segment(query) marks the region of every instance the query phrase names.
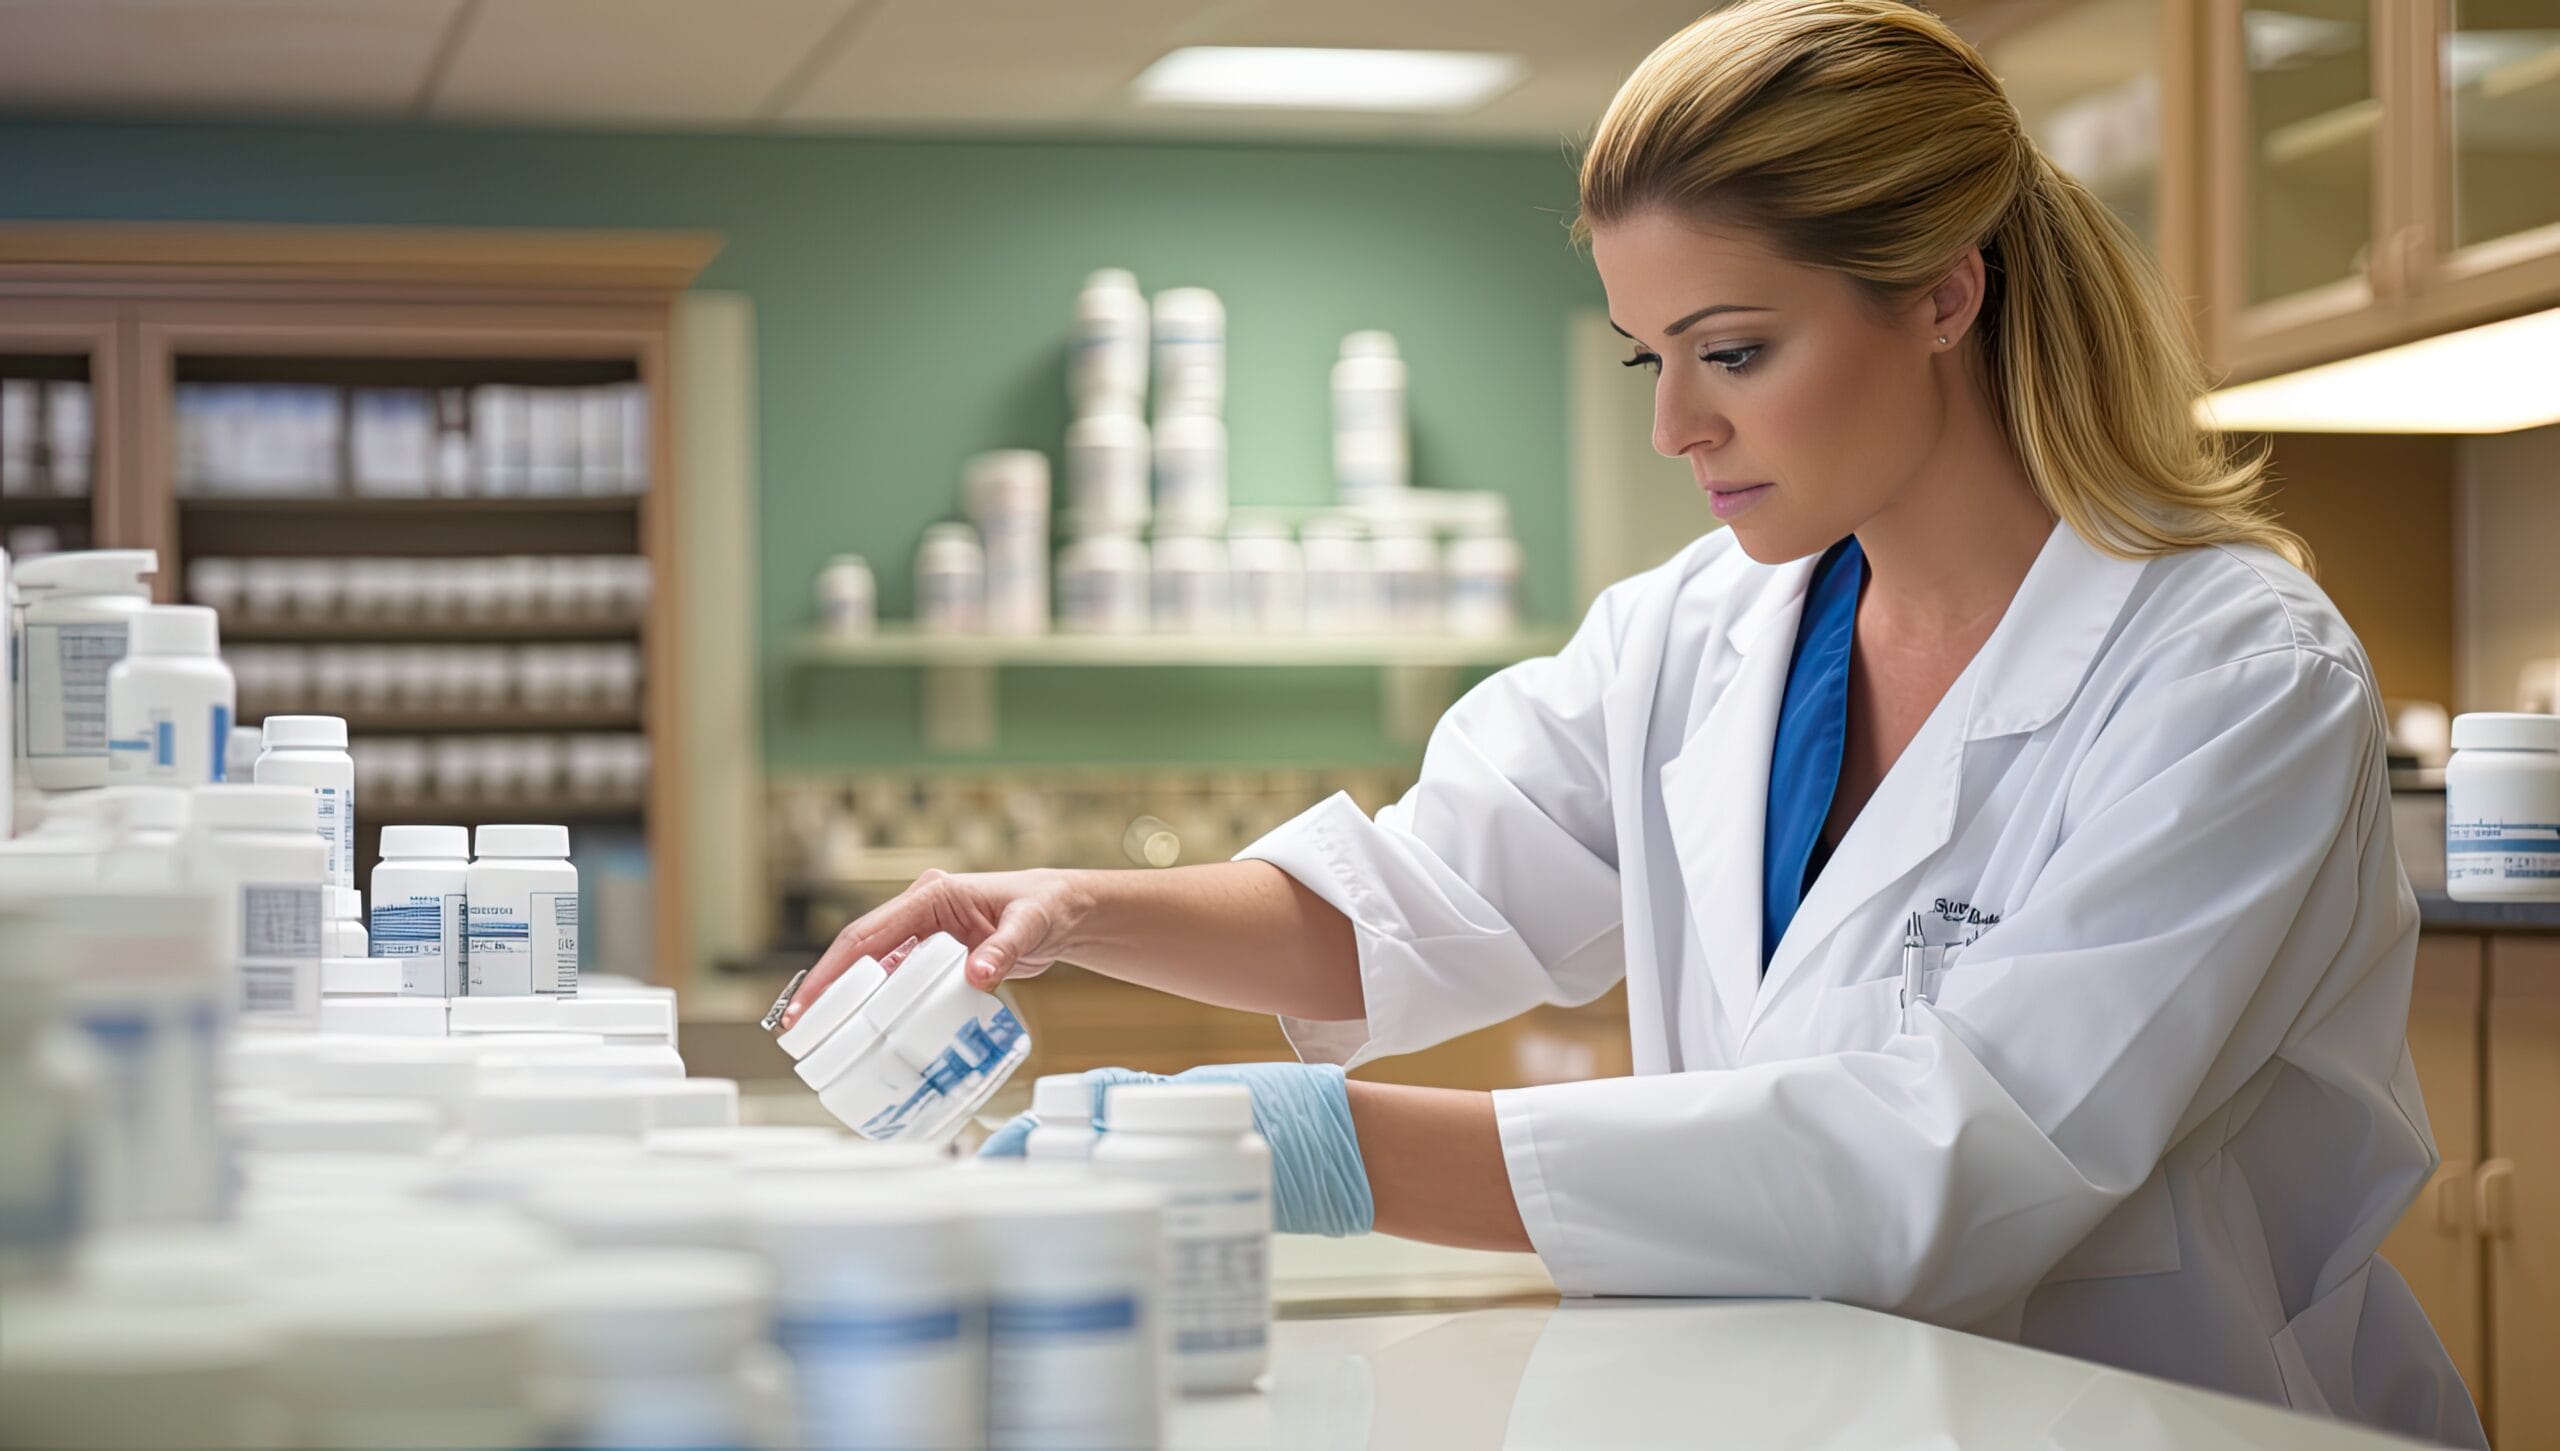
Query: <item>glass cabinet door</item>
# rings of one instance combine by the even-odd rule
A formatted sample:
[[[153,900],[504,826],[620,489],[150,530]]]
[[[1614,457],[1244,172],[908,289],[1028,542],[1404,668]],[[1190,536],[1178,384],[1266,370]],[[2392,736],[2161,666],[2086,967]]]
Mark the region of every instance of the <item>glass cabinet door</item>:
[[[1986,49],[1986,58],[2001,78],[2033,139],[2057,165],[2093,189],[2155,252],[2159,246],[2159,192],[2162,149],[2161,0],[2083,0],[1999,35]]]
[[[2458,250],[2560,223],[2560,0],[2448,0],[2451,27],[2442,38],[2439,57],[2449,148],[2449,242]]]
[[[2376,0],[2250,0],[2239,13],[2244,61],[2247,222],[2245,301],[2252,305],[2283,299],[2336,283],[2362,280],[2375,235],[2375,191],[2383,107],[2375,82]]]

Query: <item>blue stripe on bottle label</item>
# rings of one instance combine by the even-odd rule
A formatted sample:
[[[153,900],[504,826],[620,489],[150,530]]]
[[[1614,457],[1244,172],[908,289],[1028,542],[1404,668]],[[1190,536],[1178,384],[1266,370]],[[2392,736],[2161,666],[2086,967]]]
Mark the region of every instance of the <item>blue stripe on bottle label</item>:
[[[990,1307],[990,1334],[999,1339],[1025,1339],[1122,1332],[1134,1329],[1139,1314],[1133,1297],[1118,1296],[1074,1300],[998,1299]]]
[[[957,1307],[916,1312],[877,1313],[854,1310],[828,1312],[792,1311],[776,1317],[776,1341],[789,1355],[854,1353],[934,1345],[960,1338],[963,1315]]]
[[[218,784],[227,782],[226,766],[232,719],[231,707],[218,702],[212,707],[210,723],[211,737],[209,751],[211,766],[211,782]]]

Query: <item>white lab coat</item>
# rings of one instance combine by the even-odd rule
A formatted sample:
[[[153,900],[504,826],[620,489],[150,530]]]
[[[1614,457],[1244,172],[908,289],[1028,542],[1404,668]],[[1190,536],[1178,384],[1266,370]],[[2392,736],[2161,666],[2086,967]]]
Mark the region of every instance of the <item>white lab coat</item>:
[[[2373,1253],[2438,1162],[2405,1041],[2418,915],[2392,842],[2378,699],[2361,646],[2313,582],[2264,550],[2214,547],[2136,563],[2109,558],[2058,525],[2003,618],[1858,815],[1761,974],[1762,841],[1773,730],[1812,560],[1763,567],[1719,533],[1603,595],[1566,648],[1486,680],[1440,722],[1413,791],[1372,820],[1337,795],[1249,847],[1342,910],[1357,929],[1366,1019],[1286,1025],[1303,1057],[1349,1064],[1412,1051],[1549,1003],[1584,1003],[1626,977],[1635,1076],[1497,1092],[1500,1140],[1529,1237],[1567,1293],[1833,1298],[2425,1437],[2482,1445],[2471,1402],[2405,1282]],[[1928,926],[1924,998],[1903,1023],[1900,947],[1912,911]]]

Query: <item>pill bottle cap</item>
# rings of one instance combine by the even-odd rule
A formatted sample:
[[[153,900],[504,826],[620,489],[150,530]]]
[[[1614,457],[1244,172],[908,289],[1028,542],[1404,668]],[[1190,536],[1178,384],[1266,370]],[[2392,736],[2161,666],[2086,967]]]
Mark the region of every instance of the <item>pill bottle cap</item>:
[[[382,827],[380,847],[383,858],[467,858],[469,854],[469,833],[466,827],[447,825],[397,825]]]
[[[1394,358],[1398,356],[1398,345],[1393,333],[1377,330],[1363,330],[1347,334],[1341,341],[1340,356],[1344,358]]]
[[[193,788],[191,810],[194,826],[202,832],[237,831],[274,831],[306,833],[318,839],[317,797],[305,787],[222,784]]]
[[[475,853],[481,858],[522,859],[566,858],[569,854],[569,833],[564,825],[480,825],[475,836]]]
[[[1091,1115],[1091,1090],[1083,1074],[1045,1075],[1034,1082],[1032,1110],[1042,1125],[1089,1124]]]
[[[134,616],[128,627],[128,654],[136,656],[167,657],[210,657],[219,654],[219,627],[217,613],[208,607],[185,605],[150,606]]]
[[[1100,268],[1088,274],[1082,285],[1087,289],[1135,290],[1139,286],[1134,273],[1125,268]]]
[[[342,717],[321,715],[277,715],[266,717],[263,724],[263,743],[266,749],[345,749],[348,737],[346,722]]]
[[[142,580],[158,571],[156,550],[126,550],[78,551],[53,554],[19,561],[13,572],[13,583],[20,591],[49,590],[72,594],[117,594],[148,596]]]
[[[1164,1084],[1119,1085],[1107,1089],[1104,1119],[1111,1131],[1186,1133],[1243,1133],[1254,1127],[1251,1091],[1239,1084]]]
[[[775,1042],[794,1059],[803,1059],[840,1026],[886,981],[888,975],[875,959],[865,956],[852,963],[809,1007],[798,1022],[778,1036]]]
[[[2451,742],[2454,749],[2520,750],[2560,752],[2560,716],[2506,712],[2483,712],[2458,715],[2452,723]]]

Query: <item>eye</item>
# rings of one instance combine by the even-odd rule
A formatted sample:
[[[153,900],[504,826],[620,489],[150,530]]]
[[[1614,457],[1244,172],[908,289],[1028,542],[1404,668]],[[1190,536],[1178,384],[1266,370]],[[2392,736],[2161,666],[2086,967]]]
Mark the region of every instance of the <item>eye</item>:
[[[1739,374],[1749,368],[1760,352],[1763,345],[1754,344],[1718,350],[1705,354],[1703,361],[1729,374]]]
[[[1632,356],[1622,361],[1622,366],[1630,368],[1641,367],[1649,368],[1658,375],[1661,362],[1659,355],[1645,350],[1640,350]]]

